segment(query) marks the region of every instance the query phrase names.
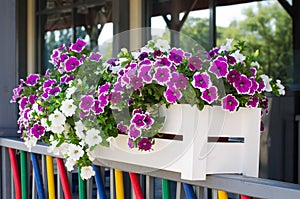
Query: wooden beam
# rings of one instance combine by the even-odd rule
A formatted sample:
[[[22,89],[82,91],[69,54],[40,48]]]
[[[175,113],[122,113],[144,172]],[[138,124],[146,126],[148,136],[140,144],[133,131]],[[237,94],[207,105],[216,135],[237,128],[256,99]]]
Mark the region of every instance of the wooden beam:
[[[209,10],[210,14],[209,23],[209,30],[210,34],[209,35],[210,43],[210,47],[212,48],[216,46],[216,0],[209,0]]]
[[[278,0],[278,1],[287,12],[292,18],[294,13],[293,11],[293,7],[285,0]]]

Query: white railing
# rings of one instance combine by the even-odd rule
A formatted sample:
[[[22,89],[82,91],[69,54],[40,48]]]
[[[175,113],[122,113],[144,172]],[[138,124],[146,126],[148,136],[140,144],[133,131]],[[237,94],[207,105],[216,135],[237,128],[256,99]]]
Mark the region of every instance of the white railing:
[[[106,198],[118,198],[116,194],[116,189],[113,174],[113,168],[127,172],[139,173],[140,184],[142,188],[144,198],[161,198],[160,192],[161,190],[159,179],[166,179],[172,181],[171,192],[172,198],[192,198],[185,194],[182,184],[191,184],[195,194],[195,198],[201,198],[206,199],[210,198],[214,199],[218,198],[218,190],[229,192],[229,198],[239,198],[241,194],[256,198],[285,199],[295,199],[300,198],[300,185],[258,178],[254,178],[237,175],[208,175],[206,181],[185,181],[181,179],[179,173],[162,170],[156,170],[149,168],[145,169],[144,167],[119,162],[115,161],[101,160],[100,166],[102,174],[108,174],[108,176],[102,175],[102,180],[107,191]],[[17,154],[17,158],[20,151],[25,151],[27,155],[27,183],[28,191],[25,198],[41,198],[38,194],[38,188],[34,181],[36,180],[29,158],[29,153],[24,143],[17,138],[4,138],[0,138],[1,156],[1,192],[0,198],[16,198],[16,191],[10,159],[8,152],[8,148],[12,148]],[[47,146],[40,144],[32,149],[31,153],[38,154],[42,177],[43,187],[45,194],[44,198],[50,198],[47,183],[47,177],[46,156],[56,157],[47,152]],[[78,181],[74,181],[74,174],[68,174],[69,183],[73,198],[100,198],[93,179],[86,182],[86,191],[82,194],[78,193],[77,189],[78,185]],[[53,172],[57,175],[55,198],[63,198],[64,192],[60,182],[59,173],[55,167]],[[127,192],[124,198],[135,198],[130,182],[128,177],[129,183],[125,183]],[[146,170],[151,172],[145,173],[141,172]],[[126,177],[123,179],[126,181]]]

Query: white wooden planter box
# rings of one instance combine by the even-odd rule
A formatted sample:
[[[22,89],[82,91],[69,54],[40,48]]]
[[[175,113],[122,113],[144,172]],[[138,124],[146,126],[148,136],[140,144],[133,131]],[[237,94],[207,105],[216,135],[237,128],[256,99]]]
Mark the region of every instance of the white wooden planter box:
[[[187,180],[206,180],[206,174],[233,173],[238,173],[249,176],[258,177],[259,155],[260,129],[260,109],[240,108],[238,112],[231,113],[224,111],[218,106],[211,107],[207,106],[200,112],[197,107],[183,104],[184,105],[172,105],[166,111],[162,111],[166,114],[167,119],[162,132],[167,133],[182,135],[182,140],[178,140],[156,139],[155,144],[152,151],[142,151],[130,149],[127,145],[127,136],[119,136],[111,141],[110,147],[101,147],[96,148],[97,157],[96,162],[105,159],[128,163],[157,169],[161,169],[173,171],[181,173],[181,178]],[[219,138],[222,142],[216,142]],[[237,140],[239,142],[230,142]],[[229,142],[223,142],[224,140]]]

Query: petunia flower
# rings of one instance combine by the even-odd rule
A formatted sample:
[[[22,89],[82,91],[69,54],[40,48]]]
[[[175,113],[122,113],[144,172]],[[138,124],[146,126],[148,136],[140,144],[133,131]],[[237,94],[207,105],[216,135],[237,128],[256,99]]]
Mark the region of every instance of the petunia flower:
[[[79,105],[80,109],[84,111],[89,111],[91,109],[94,104],[94,99],[92,95],[84,95],[81,97],[81,101]]]
[[[30,130],[31,135],[32,135],[37,138],[40,138],[45,132],[45,128],[41,125],[37,123],[36,122]]]
[[[142,150],[147,151],[151,149],[152,145],[151,141],[147,138],[146,137],[142,138],[138,143],[138,146],[140,150]]]
[[[259,88],[259,84],[256,80],[255,77],[250,77],[251,83],[250,92],[249,90],[249,95],[253,95],[257,90]]]
[[[235,59],[237,63],[243,62],[246,58],[245,56],[240,53],[240,50],[236,50],[233,54],[230,55],[233,56]]]
[[[95,175],[95,171],[93,170],[92,166],[83,166],[82,168],[81,166],[81,171],[80,176],[83,180],[87,180],[91,178],[91,177]]]
[[[146,117],[146,115],[144,114],[143,114],[138,113],[134,114],[130,122],[132,123],[130,124],[134,124],[136,128],[140,128],[139,129],[144,127],[146,126],[146,122],[144,121]]]
[[[116,104],[120,101],[122,97],[121,93],[116,91],[112,91],[109,96],[109,101],[114,104]]]
[[[110,86],[110,83],[108,82],[103,85],[98,87],[98,93],[99,95],[103,94],[107,94],[109,90]]]
[[[70,57],[65,61],[65,65],[64,70],[67,72],[71,72],[75,70],[80,64],[80,62],[76,57],[72,56]]]
[[[77,52],[81,52],[87,44],[85,41],[79,38],[80,39],[76,39],[78,40],[71,46],[71,50]]]
[[[43,88],[51,87],[52,85],[56,84],[57,81],[54,79],[49,79],[45,81],[43,85]]]
[[[228,72],[230,73],[228,73],[226,78],[229,83],[233,83],[239,81],[241,76],[241,73],[238,71],[233,69]]]
[[[205,71],[204,73],[196,72],[193,77],[192,83],[193,87],[200,89],[201,91],[210,87],[211,87],[212,84],[210,78],[209,73],[208,75]]]
[[[264,83],[265,87],[264,86],[263,91],[271,92],[272,90],[272,88],[270,84],[270,81],[272,81],[272,78],[269,78],[267,75],[263,74],[259,76],[262,78],[262,79]]]
[[[228,110],[226,111],[232,112],[236,111],[239,105],[239,101],[231,94],[226,95],[224,98],[223,97],[221,102],[223,110]]]
[[[280,95],[285,95],[285,87],[281,84],[281,80],[277,79],[276,82],[276,86],[278,87],[278,91]]]
[[[249,94],[251,86],[252,86],[252,82],[251,81],[247,76],[243,75],[241,75],[240,79],[233,84],[239,94]]]
[[[131,139],[135,140],[139,137],[141,136],[141,130],[136,127],[135,124],[131,124],[129,127],[129,134],[128,134]]]
[[[63,101],[62,100],[62,104],[60,108],[60,109],[64,114],[65,116],[70,117],[75,114],[75,112],[77,108],[76,104],[75,106],[74,104],[74,100],[72,99],[67,99]]]
[[[135,91],[136,90],[143,87],[143,79],[142,78],[138,76],[135,76],[131,78],[130,81],[130,82],[133,87]]]
[[[99,62],[99,61],[102,56],[100,53],[92,52],[91,52],[88,58],[89,58],[90,61],[95,62]]]
[[[171,60],[168,60],[170,59],[166,57],[162,57],[157,61],[156,61],[154,65],[157,66],[164,66],[171,67],[172,63],[171,64]]]
[[[251,96],[246,104],[247,107],[255,108],[259,106],[258,105],[259,101],[257,96]]]
[[[28,76],[25,82],[25,84],[31,86],[35,86],[40,78],[41,77],[37,74],[32,74]]]
[[[197,57],[192,57],[188,59],[189,61],[188,67],[189,67],[191,71],[200,70],[202,69],[202,62],[200,58],[196,56]]]
[[[66,119],[65,115],[57,109],[50,115],[49,116],[49,121],[51,121],[51,126],[61,126],[65,123]]]
[[[184,57],[184,51],[180,49],[174,48],[173,47],[169,53],[169,59],[175,63],[176,64],[182,63],[181,62]]]
[[[84,151],[82,147],[78,145],[73,144],[69,144],[69,146],[67,150],[67,152],[68,158],[69,158],[75,161],[79,160],[84,154]]]
[[[222,57],[218,57],[217,59],[212,62],[208,70],[212,73],[215,74],[218,79],[222,77],[226,77],[226,76],[228,73],[228,65],[225,58],[225,61],[223,57],[223,60]]]
[[[94,128],[91,129],[87,131],[86,132],[85,143],[90,147],[91,147],[98,144],[102,142],[102,137],[100,135],[100,131]]]
[[[152,66],[150,65],[145,65],[141,67],[138,72],[138,76],[141,78],[142,78],[143,81],[147,83],[151,83],[152,81],[152,76],[151,72]]]
[[[180,99],[182,97],[182,93],[177,89],[173,87],[168,87],[166,91],[164,93],[165,99],[166,97],[167,102],[172,103],[176,103],[176,101]]]
[[[123,121],[122,121],[118,123],[117,128],[119,131],[119,132],[123,133],[127,133],[128,127],[128,126],[123,124]]]
[[[201,99],[202,99],[208,103],[210,104],[218,98],[217,89],[215,86],[211,86],[211,87],[204,90],[201,95]]]
[[[167,83],[170,79],[171,78],[170,69],[166,67],[157,67],[156,69],[155,67],[155,72],[153,78],[155,80],[160,84],[162,84]]]

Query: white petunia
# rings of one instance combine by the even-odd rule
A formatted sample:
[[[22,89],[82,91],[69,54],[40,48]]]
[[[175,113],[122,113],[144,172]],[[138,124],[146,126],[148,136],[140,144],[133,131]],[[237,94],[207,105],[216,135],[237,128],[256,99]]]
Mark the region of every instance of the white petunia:
[[[285,87],[281,84],[281,80],[278,80],[277,78],[276,83],[277,87],[279,88],[278,91],[280,95],[285,95]]]
[[[51,122],[51,126],[62,126],[65,122],[66,118],[57,108],[52,115],[51,113],[50,117],[49,115],[49,119]]]
[[[35,146],[36,146],[36,144],[38,139],[34,136],[30,136],[28,137],[24,137],[24,142],[27,147],[29,151],[30,152],[31,152],[31,148]]]
[[[256,67],[258,70],[260,68],[260,64],[256,61],[255,62],[251,62],[251,66]]]
[[[66,96],[68,99],[72,97],[70,96],[75,93],[76,89],[76,87],[71,87],[67,89],[66,92]]]
[[[55,126],[51,125],[50,127],[50,131],[51,131],[56,134],[61,134],[64,130],[65,129],[64,125],[59,126]]]
[[[45,129],[46,131],[50,131],[50,127],[48,126],[47,119],[46,118],[42,118],[41,120],[41,124]]]
[[[230,51],[232,42],[233,42],[233,39],[226,39],[226,41],[227,41],[225,45],[223,45],[225,44],[221,45],[219,52],[228,51]]]
[[[59,147],[57,147],[57,145],[59,141],[57,140],[52,140],[54,141],[50,141],[50,145],[47,150],[48,153],[53,153],[55,155],[59,155],[60,153]]]
[[[247,58],[245,56],[241,54],[239,50],[236,51],[232,54],[231,54],[235,59],[237,63],[242,62]]]
[[[39,110],[39,105],[36,103],[34,103],[32,107],[32,110],[38,114],[36,115],[41,115],[43,112]]]
[[[164,52],[170,49],[170,45],[169,45],[168,41],[160,39],[158,39],[155,43],[154,47],[157,48],[158,48],[163,52]]]
[[[95,154],[95,150],[91,151],[90,148],[87,152],[87,154],[89,158],[90,161],[94,161],[96,156]]]
[[[92,166],[83,166],[85,167],[81,167],[81,173],[80,175],[82,179],[87,180],[91,178],[91,177],[95,175],[95,171],[93,170]]]
[[[78,160],[83,156],[84,152],[82,148],[82,147],[79,146],[74,144],[69,144],[69,147],[67,153],[68,157],[73,160],[76,161]]]
[[[67,169],[69,172],[74,170],[74,167],[76,163],[77,162],[72,159],[68,158],[67,159],[65,163],[65,167],[66,165]]]
[[[272,90],[272,86],[271,88],[270,82],[272,79],[273,78],[269,78],[267,75],[263,74],[259,76],[261,77],[263,81],[265,86],[263,90],[264,91],[271,92]]]
[[[84,135],[83,131],[85,128],[84,123],[83,125],[82,121],[78,120],[80,121],[75,122],[75,132],[78,137],[82,139],[85,137],[85,133]]]
[[[100,132],[101,131],[94,129],[96,128],[91,128],[93,129],[88,130],[86,133],[85,141],[90,147],[98,144],[102,142],[102,139],[100,135],[99,136]]]
[[[72,99],[68,99],[63,101],[61,106],[60,108],[62,112],[63,112],[65,116],[70,117],[75,114],[75,112],[77,108],[77,107],[78,106],[74,105],[74,100]]]

